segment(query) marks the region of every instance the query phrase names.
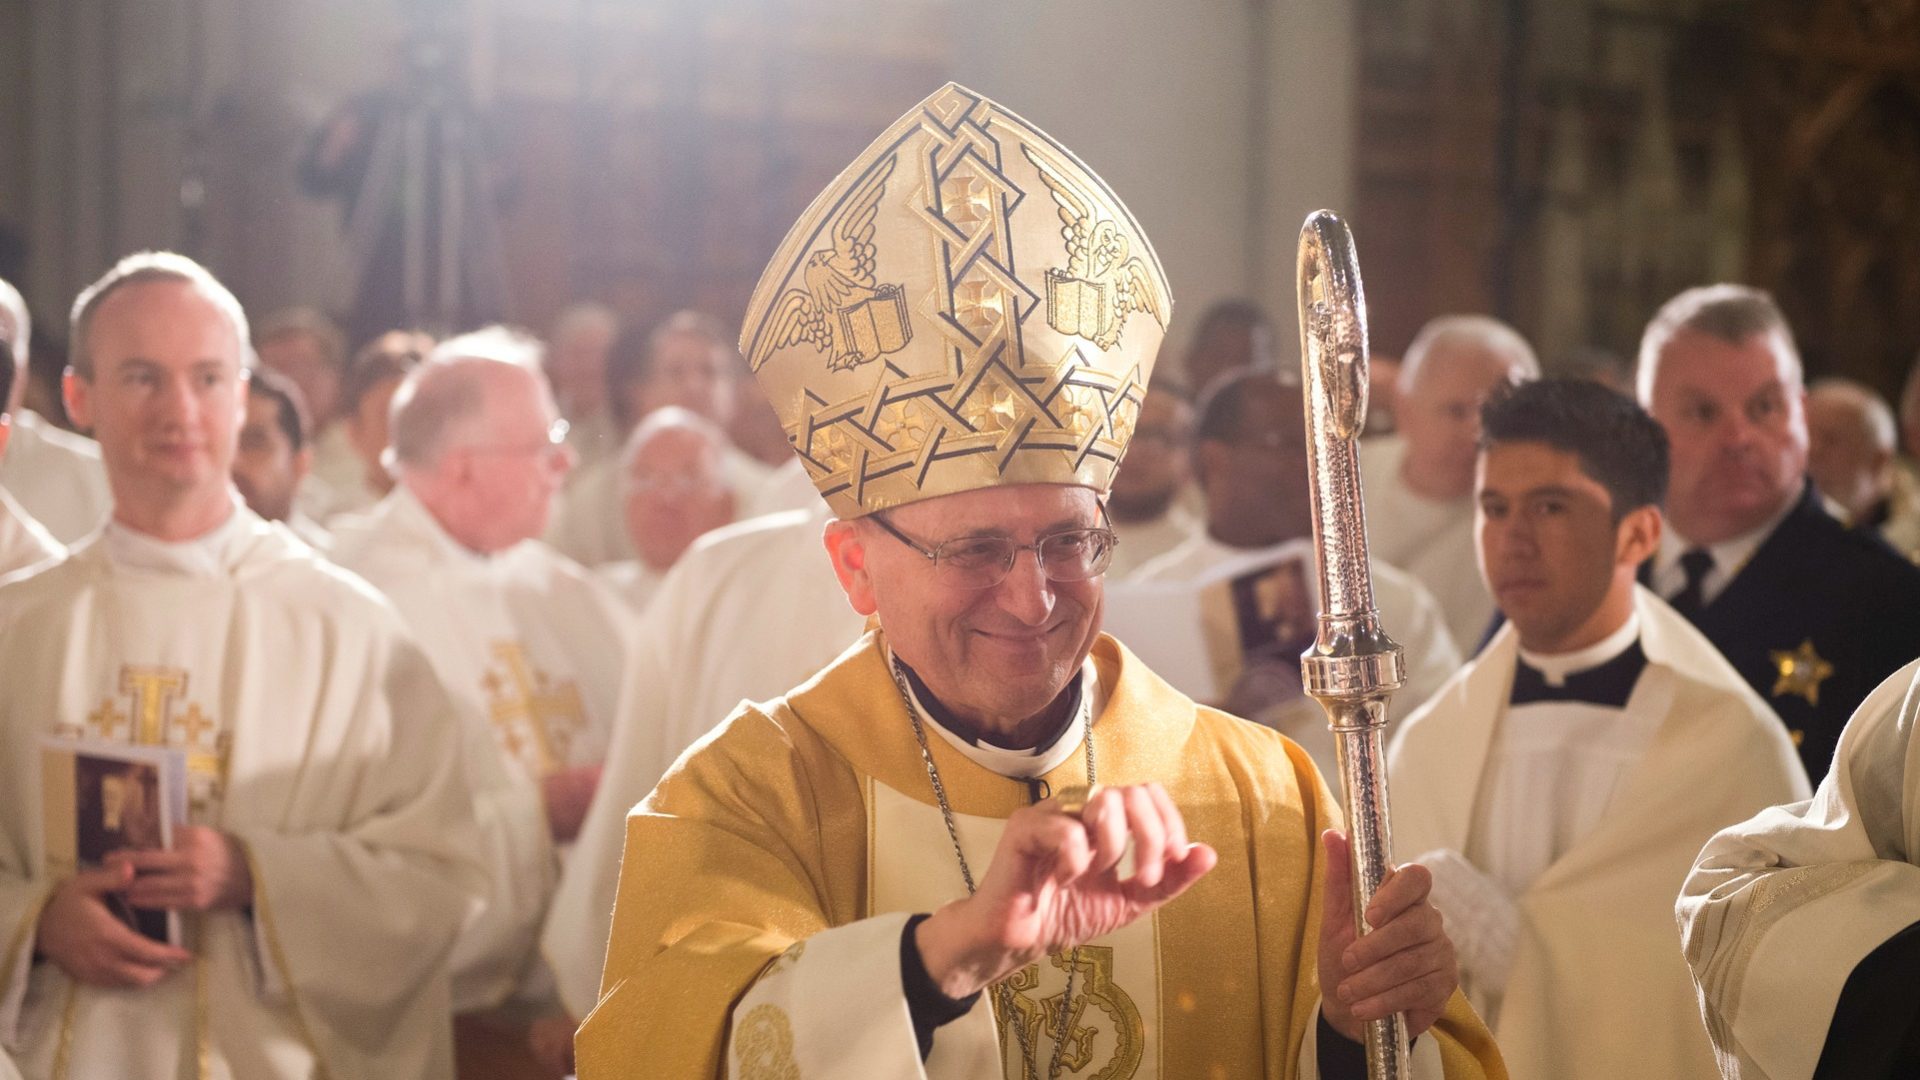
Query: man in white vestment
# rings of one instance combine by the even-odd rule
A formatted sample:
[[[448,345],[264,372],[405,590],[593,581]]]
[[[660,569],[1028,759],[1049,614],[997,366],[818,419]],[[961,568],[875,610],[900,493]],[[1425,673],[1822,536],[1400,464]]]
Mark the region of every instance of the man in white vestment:
[[[256,368],[249,379],[247,414],[238,439],[238,450],[233,463],[233,482],[249,509],[268,521],[280,522],[302,540],[323,553],[331,547],[331,535],[298,507],[299,493],[310,472],[313,456],[309,438],[310,427],[297,385],[270,369]]]
[[[1920,965],[1920,690],[1920,661],[1896,671],[1865,699],[1846,726],[1832,767],[1810,800],[1771,808],[1714,836],[1701,853],[1677,905],[1687,960],[1698,988],[1701,1010],[1727,1080],[1904,1080],[1920,1074],[1920,997],[1913,992]]]
[[[65,548],[13,499],[4,486],[0,483],[0,579],[56,559],[65,554]],[[11,432],[11,414],[7,408],[13,384],[26,378],[24,364],[17,361],[6,339],[0,339],[0,462],[4,461]]]
[[[1197,429],[1198,474],[1209,512],[1204,531],[1136,572],[1139,582],[1219,582],[1242,566],[1247,574],[1291,571],[1298,588],[1254,590],[1255,595],[1285,597],[1297,611],[1263,613],[1265,622],[1292,627],[1248,652],[1236,685],[1229,690],[1222,707],[1278,729],[1308,750],[1325,775],[1337,776],[1334,739],[1322,708],[1302,692],[1298,656],[1311,641],[1317,613],[1308,459],[1300,388],[1277,381],[1272,371],[1245,370],[1219,378],[1201,405]],[[1375,562],[1372,585],[1383,624],[1404,649],[1406,683],[1389,704],[1389,718],[1398,719],[1427,699],[1459,668],[1461,657],[1433,595],[1407,572]]]
[[[316,437],[314,465],[301,491],[302,510],[319,522],[369,508],[393,489],[394,481],[383,459],[389,443],[389,419],[392,400],[405,376],[431,352],[436,341],[430,336],[417,331],[394,330],[380,335],[361,348],[350,360],[340,387],[340,416]]]
[[[827,665],[860,637],[868,621],[852,609],[821,552],[821,535],[830,514],[816,493],[813,509],[765,515],[710,532],[694,544],[664,578],[640,624],[602,780],[563,872],[543,937],[543,953],[554,967],[562,997],[575,1017],[585,1016],[597,1000],[629,811],[644,798],[676,759],[743,701],[770,700]]]
[[[0,410],[11,414],[13,427],[8,455],[0,461],[0,486],[56,540],[70,545],[92,532],[105,520],[112,501],[97,444],[92,440],[61,429],[24,407],[31,332],[30,315],[22,297],[10,283],[0,279],[0,339],[8,344],[21,373]]]
[[[724,460],[728,447],[728,435],[714,424],[680,406],[667,406],[648,414],[635,428],[621,457],[624,463],[622,501],[626,528],[638,557],[597,567],[595,573],[637,613],[644,611],[667,572],[699,537],[734,520],[737,499],[724,474]]]
[[[1706,837],[1766,805],[1803,797],[1809,785],[1774,714],[1700,633],[1634,579],[1658,545],[1668,462],[1662,430],[1631,399],[1590,381],[1552,379],[1525,384],[1485,406],[1477,492],[1477,530],[1484,577],[1508,619],[1486,648],[1396,734],[1390,749],[1395,848],[1433,870],[1436,901],[1459,945],[1463,987],[1493,1030],[1515,1075],[1585,1080],[1643,1077],[1710,1080],[1717,1074],[1671,919],[1672,898]]]
[[[390,604],[242,505],[228,479],[245,403],[246,320],[233,296],[198,265],[178,255],[147,253],[125,259],[76,301],[64,394],[74,417],[98,432],[115,498],[111,522],[58,565],[0,589],[0,940],[9,942],[0,970],[0,1041],[29,1077],[197,1078],[452,1077],[446,960],[458,928],[481,897],[475,838],[452,704]],[[76,869],[48,862],[63,820],[56,772],[43,772],[41,740],[49,734],[169,752],[184,776],[187,811],[165,848],[123,850]],[[171,944],[140,935],[114,913],[127,908],[178,913],[181,936]]]
[[[1117,472],[1108,509],[1119,542],[1108,574],[1115,580],[1125,579],[1137,570],[1201,532],[1201,521],[1182,501],[1191,492],[1194,410],[1192,400],[1176,384],[1155,384],[1144,397],[1125,467]]]
[[[373,510],[338,521],[334,559],[384,592],[399,609],[459,707],[468,738],[478,815],[488,850],[492,888],[486,911],[460,934],[452,959],[454,1006],[461,1013],[481,1014],[514,1000],[516,1012],[468,1021],[498,1027],[547,999],[534,943],[559,869],[559,852],[575,838],[600,777],[631,640],[633,615],[584,569],[537,541],[572,458],[532,340],[496,328],[448,340],[410,374],[393,401],[393,455],[399,483]]]
[[[656,409],[676,404],[726,430],[736,413],[744,364],[722,323],[708,315],[682,310],[646,333],[628,332],[617,341],[610,359],[614,414],[634,425]],[[623,471],[619,458],[610,458],[580,472],[560,499],[545,539],[557,549],[589,567],[636,558],[623,513]],[[726,480],[737,499],[736,518],[745,519],[762,511],[751,499],[773,470],[729,443],[723,455]]]
[[[1479,407],[1502,384],[1539,377],[1540,367],[1531,346],[1512,326],[1483,315],[1449,315],[1428,321],[1410,344],[1403,359],[1394,408],[1396,433],[1361,442],[1361,465],[1372,556],[1411,573],[1427,586],[1445,613],[1450,632],[1465,655],[1473,655],[1488,632],[1495,609],[1475,566],[1473,486]]]

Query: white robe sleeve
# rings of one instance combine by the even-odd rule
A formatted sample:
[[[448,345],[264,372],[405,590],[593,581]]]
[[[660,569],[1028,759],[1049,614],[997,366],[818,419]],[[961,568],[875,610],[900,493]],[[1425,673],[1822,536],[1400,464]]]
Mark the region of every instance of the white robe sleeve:
[[[1445,917],[1448,936],[1455,945],[1462,976],[1476,1007],[1484,1010],[1486,1001],[1502,998],[1512,964],[1521,921],[1518,906],[1502,887],[1459,852],[1438,848],[1413,860],[1427,867],[1433,877],[1432,902]]]
[[[331,775],[353,787],[343,800],[337,828],[278,831],[268,822],[249,823],[232,830],[247,852],[254,883],[254,917],[266,939],[268,959],[326,1060],[344,1076],[377,1069],[395,1034],[391,1029],[440,992],[447,952],[480,893],[469,799],[449,702],[421,655],[411,645],[388,640],[392,656],[374,664],[352,707],[356,718],[387,727],[389,744],[380,768],[341,768]],[[331,776],[302,778],[323,790]]]
[[[727,1057],[729,1077],[796,1075],[819,1080],[864,1080],[871,1077],[926,1080],[900,971],[900,939],[910,915],[899,913],[862,920],[815,934],[777,959],[734,1007]]]
[[[1920,793],[1920,744],[1913,736],[1920,703],[1919,661],[1884,681],[1857,709],[1838,746],[1834,765],[1811,800],[1772,808],[1713,837],[1702,852],[1677,904],[1684,946],[1723,1072],[1731,1080],[1798,1080],[1812,1075],[1841,991],[1857,963],[1896,933],[1920,920],[1920,866],[1915,865]]]

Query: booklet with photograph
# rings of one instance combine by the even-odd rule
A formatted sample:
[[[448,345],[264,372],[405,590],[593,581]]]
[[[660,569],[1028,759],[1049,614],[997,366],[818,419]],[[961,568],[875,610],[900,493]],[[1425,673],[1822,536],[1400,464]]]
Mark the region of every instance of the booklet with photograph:
[[[129,849],[165,849],[172,845],[174,827],[187,821],[188,801],[185,751],[174,748],[139,746],[96,740],[49,737],[42,739],[43,811],[48,875],[56,877],[102,866],[108,853]],[[134,909],[116,892],[104,897],[110,908],[133,929],[151,939],[178,946],[181,942],[179,914],[171,911]]]

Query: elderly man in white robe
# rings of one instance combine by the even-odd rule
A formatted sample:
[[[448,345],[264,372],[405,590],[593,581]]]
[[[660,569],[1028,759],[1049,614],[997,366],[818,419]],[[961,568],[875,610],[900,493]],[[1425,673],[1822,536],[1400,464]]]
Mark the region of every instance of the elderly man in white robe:
[[[1634,579],[1658,545],[1668,465],[1663,431],[1631,399],[1590,381],[1555,379],[1527,384],[1485,406],[1477,491],[1480,559],[1487,584],[1509,619],[1484,650],[1397,733],[1390,750],[1396,848],[1433,869],[1437,901],[1460,945],[1463,987],[1493,1028],[1515,1075],[1587,1080],[1639,1077],[1710,1080],[1717,1074],[1671,919],[1672,899],[1706,837],[1763,806],[1804,796],[1808,783],[1794,750],[1769,708],[1698,631]]]
[[[465,1015],[463,1043],[489,1030],[514,1032],[551,1002],[534,943],[559,870],[559,852],[575,837],[595,789],[611,732],[632,631],[632,614],[584,569],[537,541],[572,458],[533,340],[496,327],[445,341],[409,375],[394,399],[392,433],[397,486],[374,510],[339,521],[333,558],[386,593],[407,620],[461,711],[493,886],[486,911],[461,934],[453,955],[454,1006]]]
[[[1395,434],[1361,442],[1364,494],[1374,557],[1406,570],[1426,585],[1444,610],[1452,637],[1468,656],[1478,649],[1490,627],[1495,607],[1475,568],[1473,485],[1480,405],[1503,384],[1540,377],[1540,366],[1530,345],[1515,329],[1498,320],[1480,315],[1449,315],[1433,319],[1420,330],[1404,354],[1394,401]]]
[[[1920,661],[1888,677],[1856,710],[1841,737],[1835,761],[1811,800],[1767,809],[1713,837],[1701,853],[1677,905],[1687,959],[1698,987],[1702,1013],[1726,1080],[1895,1080],[1920,1075],[1920,999],[1913,991],[1920,966],[1920,692]]]
[[[700,536],[733,521],[738,500],[725,473],[725,456],[730,448],[726,432],[697,414],[678,406],[666,406],[645,416],[630,436],[621,459],[624,463],[622,501],[625,525],[637,558],[602,565],[594,572],[637,613],[644,612],[667,572]]]
[[[721,322],[698,311],[680,311],[643,334],[633,330],[622,335],[613,348],[610,379],[614,413],[635,425],[657,409],[678,405],[725,429],[736,414],[744,365]],[[619,458],[608,458],[582,471],[568,486],[556,508],[546,538],[556,549],[590,567],[637,557],[622,513],[623,466]],[[737,517],[744,519],[763,511],[755,498],[774,470],[729,443],[723,453],[726,481],[738,500]]]
[[[31,320],[27,306],[15,287],[0,279],[0,340],[8,345],[20,370],[9,397],[0,400],[0,410],[11,414],[13,422],[10,453],[0,463],[0,485],[60,543],[73,543],[95,530],[106,518],[112,501],[96,442],[58,427],[23,406],[31,335]]]
[[[65,548],[13,499],[4,485],[0,483],[0,579],[64,556]],[[12,387],[27,376],[23,364],[16,361],[13,351],[5,339],[0,339],[0,462],[4,462],[7,445],[11,435],[12,419],[7,407]]]
[[[1199,477],[1208,512],[1204,530],[1137,571],[1132,580],[1142,583],[1192,583],[1230,596],[1225,580],[1258,574],[1260,581],[1287,582],[1298,587],[1241,590],[1274,598],[1277,611],[1264,612],[1258,621],[1276,627],[1271,640],[1241,641],[1245,654],[1221,707],[1278,729],[1308,750],[1324,775],[1338,775],[1334,740],[1321,707],[1303,694],[1298,655],[1310,643],[1317,614],[1308,466],[1300,387],[1279,382],[1272,371],[1246,369],[1220,377],[1200,404],[1196,435]],[[1389,705],[1389,719],[1399,719],[1432,695],[1457,669],[1462,659],[1438,604],[1417,578],[1388,564],[1373,569],[1373,586],[1382,621],[1405,650],[1407,681]],[[1155,627],[1127,627],[1138,648]],[[1235,611],[1232,622],[1244,625],[1246,613]]]
[[[9,942],[0,973],[0,1041],[29,1077],[177,1078],[452,1077],[446,961],[456,930],[479,901],[480,871],[452,704],[390,605],[242,506],[228,478],[246,398],[246,321],[235,298],[200,266],[179,255],[144,253],[122,261],[76,301],[65,395],[73,416],[98,432],[114,494],[112,521],[55,567],[0,588],[0,940]],[[56,818],[44,818],[41,740],[51,735],[171,749],[184,759],[190,806],[167,848],[109,853],[104,864],[56,875],[46,861]],[[142,937],[113,914],[125,907],[176,912],[184,928],[177,946]]]

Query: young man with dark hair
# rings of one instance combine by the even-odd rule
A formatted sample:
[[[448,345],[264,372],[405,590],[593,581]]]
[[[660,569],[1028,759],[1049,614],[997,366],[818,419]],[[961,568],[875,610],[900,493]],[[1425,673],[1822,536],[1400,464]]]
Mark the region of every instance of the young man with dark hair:
[[[326,531],[298,508],[299,493],[312,468],[313,452],[305,404],[297,384],[281,374],[268,368],[255,368],[248,382],[248,403],[232,468],[234,484],[249,508],[266,520],[281,522],[315,550],[326,551],[331,541]]]
[[[1716,1078],[1715,1060],[1697,1012],[1673,916],[1673,900],[1706,838],[1763,807],[1806,797],[1807,779],[1775,715],[1698,630],[1635,580],[1640,566],[1659,547],[1669,450],[1660,426],[1628,398],[1593,382],[1551,379],[1515,387],[1484,406],[1475,488],[1478,553],[1484,581],[1508,619],[1486,648],[1405,724],[1390,746],[1397,847],[1433,871],[1437,901],[1460,948],[1463,987],[1491,1025],[1516,1076]]]

